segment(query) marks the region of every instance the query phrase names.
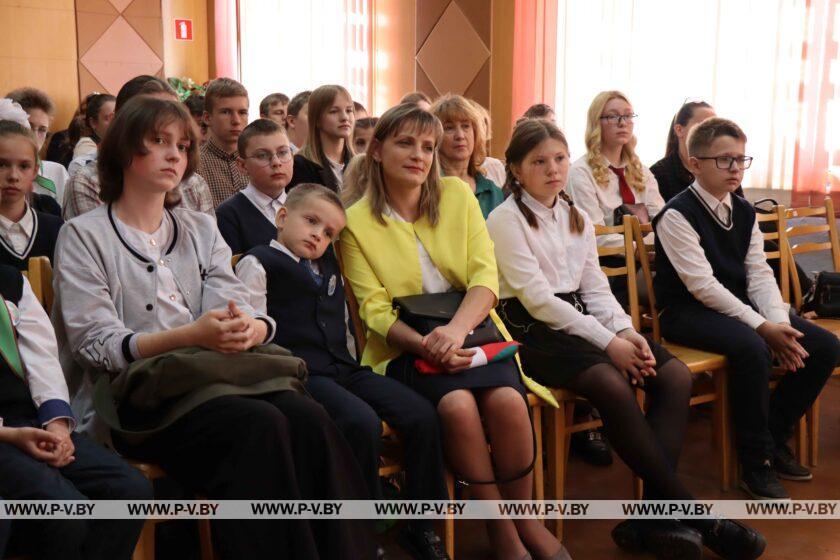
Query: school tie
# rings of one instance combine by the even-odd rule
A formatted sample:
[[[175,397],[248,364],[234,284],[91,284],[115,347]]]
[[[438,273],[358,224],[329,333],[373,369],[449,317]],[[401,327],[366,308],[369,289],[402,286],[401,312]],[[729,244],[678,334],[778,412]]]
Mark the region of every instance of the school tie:
[[[613,166],[609,166],[610,170],[617,175],[619,182],[619,189],[623,204],[636,204],[636,199],[625,178],[625,168],[617,168]]]
[[[311,276],[318,286],[321,286],[323,282],[322,276],[315,272],[310,260],[301,258],[299,262]]]
[[[722,202],[717,205],[716,213],[720,220],[728,227],[731,223],[731,211],[729,207]]]

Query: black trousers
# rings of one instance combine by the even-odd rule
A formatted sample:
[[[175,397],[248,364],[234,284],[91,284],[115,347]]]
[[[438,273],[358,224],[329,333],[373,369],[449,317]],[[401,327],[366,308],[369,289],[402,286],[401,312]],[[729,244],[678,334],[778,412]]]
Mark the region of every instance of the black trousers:
[[[64,500],[153,499],[152,486],[143,475],[111,451],[79,434],[73,433],[72,438],[75,448],[75,460],[63,468],[57,469],[35,459],[11,444],[0,444],[0,497],[10,500]],[[25,553],[40,559],[87,560],[126,560],[130,558],[143,525],[144,520],[105,520],[72,519],[68,520],[16,520],[11,523],[11,535],[9,551],[16,554]]]
[[[816,399],[840,359],[840,343],[835,335],[793,314],[790,315],[791,326],[806,335],[798,341],[810,355],[802,369],[787,373],[771,395],[768,385],[772,369],[771,349],[756,331],[740,321],[699,305],[668,306],[661,316],[662,334],[667,340],[704,350],[726,355],[730,365],[729,374],[730,398],[738,455],[742,465],[747,470],[759,468],[770,456],[775,445],[783,444],[791,437],[796,423]]]
[[[358,465],[348,444],[322,406],[306,396],[289,390],[258,397],[228,396],[216,398],[199,406],[158,435],[136,446],[114,438],[120,452],[132,457],[157,462],[184,487],[217,499],[365,499],[367,493]],[[215,548],[220,559],[261,558],[325,559],[330,558],[370,558],[373,554],[372,528],[370,522],[354,520],[328,521],[283,520],[224,520],[213,522],[212,528]]]
[[[375,373],[368,368],[353,369],[348,367],[335,375],[310,374],[306,386],[311,395],[324,406],[350,444],[362,469],[372,499],[382,499],[378,471],[381,449],[381,420],[385,421],[398,432],[404,444],[407,499],[447,499],[444,477],[443,457],[437,412],[429,401],[402,383]]]

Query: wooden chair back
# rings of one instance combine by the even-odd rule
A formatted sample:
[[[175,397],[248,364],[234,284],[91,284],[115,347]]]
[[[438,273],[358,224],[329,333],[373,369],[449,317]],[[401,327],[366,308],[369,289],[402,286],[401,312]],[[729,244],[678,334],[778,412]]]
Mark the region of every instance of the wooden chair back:
[[[823,206],[817,207],[791,208],[785,214],[786,226],[782,231],[781,237],[782,244],[787,250],[790,267],[790,279],[792,287],[792,303],[795,309],[800,309],[803,298],[802,288],[794,263],[796,255],[822,251],[830,251],[833,265],[835,271],[840,271],[840,246],[832,199],[827,197]],[[792,218],[821,217],[826,221],[822,224],[804,224],[793,226],[786,225]],[[810,241],[797,239],[803,235],[825,234],[827,238],[825,241]]]

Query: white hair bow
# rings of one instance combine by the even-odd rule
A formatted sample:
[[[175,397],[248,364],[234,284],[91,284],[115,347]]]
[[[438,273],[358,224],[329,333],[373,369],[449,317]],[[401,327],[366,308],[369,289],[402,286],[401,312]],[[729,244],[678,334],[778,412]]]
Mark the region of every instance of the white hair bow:
[[[19,123],[27,129],[32,129],[28,120],[28,115],[21,106],[20,104],[8,98],[0,99],[0,120],[9,120]]]

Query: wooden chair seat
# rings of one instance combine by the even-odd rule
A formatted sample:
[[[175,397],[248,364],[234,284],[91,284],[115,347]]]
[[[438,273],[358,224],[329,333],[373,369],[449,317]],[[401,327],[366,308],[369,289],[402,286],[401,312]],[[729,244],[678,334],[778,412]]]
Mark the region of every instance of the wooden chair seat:
[[[662,346],[666,349],[678,359],[685,363],[689,370],[693,373],[698,373],[717,370],[726,367],[726,357],[723,355],[688,347],[673,343],[663,341]]]

